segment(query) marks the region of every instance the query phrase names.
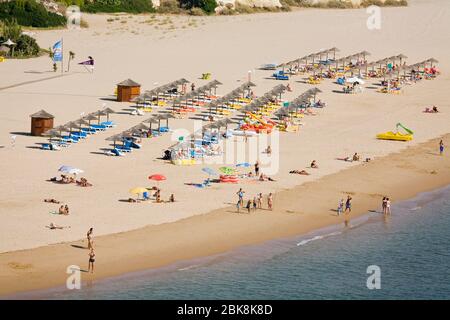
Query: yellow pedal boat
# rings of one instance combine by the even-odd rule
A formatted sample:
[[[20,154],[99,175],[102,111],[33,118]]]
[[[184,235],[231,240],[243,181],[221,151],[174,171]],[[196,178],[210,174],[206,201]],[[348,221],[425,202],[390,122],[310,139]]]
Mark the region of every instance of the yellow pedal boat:
[[[413,139],[413,135],[411,134],[401,134],[403,133],[388,131],[390,132],[386,132],[382,133],[376,135],[377,139],[388,140],[405,141],[409,141]]]

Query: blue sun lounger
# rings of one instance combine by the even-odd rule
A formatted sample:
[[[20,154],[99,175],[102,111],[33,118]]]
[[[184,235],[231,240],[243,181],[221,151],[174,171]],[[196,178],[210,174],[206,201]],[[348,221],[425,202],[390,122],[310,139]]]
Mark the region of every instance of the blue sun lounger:
[[[91,128],[98,130],[104,131],[108,128],[104,125],[98,124],[91,124]]]
[[[116,124],[112,121],[103,121],[105,122],[101,122],[100,125],[102,125],[108,128],[111,128],[115,126]]]

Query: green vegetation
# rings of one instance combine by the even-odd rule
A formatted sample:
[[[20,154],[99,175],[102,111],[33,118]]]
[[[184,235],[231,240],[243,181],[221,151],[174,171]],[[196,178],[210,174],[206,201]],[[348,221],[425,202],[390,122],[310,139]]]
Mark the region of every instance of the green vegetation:
[[[200,8],[203,12],[207,14],[211,14],[215,12],[215,8],[217,7],[217,2],[214,0],[180,0],[180,4],[182,8],[187,9],[191,11],[191,14],[196,14],[194,13],[199,11],[197,9],[195,12],[195,8]]]
[[[7,51],[5,52],[0,52],[0,55],[5,56],[11,56],[15,58],[26,58],[38,56],[43,52],[39,47],[35,39],[27,35],[22,34],[22,30],[16,19],[12,18],[10,20],[0,21],[0,44],[10,39],[16,44]]]
[[[63,16],[52,12],[48,12],[44,6],[34,0],[12,0],[14,1],[0,2],[0,20],[7,20],[15,18],[20,25],[24,26],[42,28],[64,26],[66,23],[66,18]]]
[[[314,4],[309,0],[281,0],[281,4],[285,7],[303,7],[326,8],[334,8],[347,9],[355,7],[350,1],[338,0],[329,0],[326,2],[322,2]],[[367,7],[372,5],[376,5],[381,7],[392,6],[407,6],[408,4],[407,0],[388,0],[384,1],[378,0],[362,0],[361,4],[357,7]]]
[[[155,12],[151,0],[95,0],[89,3],[85,3],[81,6],[81,10],[92,13],[98,13],[100,12],[113,13],[119,12],[136,13],[134,14],[141,13]]]

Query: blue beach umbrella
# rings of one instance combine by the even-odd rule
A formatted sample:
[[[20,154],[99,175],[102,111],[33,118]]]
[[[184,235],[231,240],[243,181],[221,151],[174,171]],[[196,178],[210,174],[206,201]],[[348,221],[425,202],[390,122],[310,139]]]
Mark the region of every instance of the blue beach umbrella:
[[[236,164],[236,167],[244,167],[244,168],[252,166],[251,165],[251,164],[247,162],[242,162],[244,163],[240,163]]]
[[[217,174],[212,168],[206,167],[201,169],[203,170],[202,171],[208,174],[209,175],[217,175]]]

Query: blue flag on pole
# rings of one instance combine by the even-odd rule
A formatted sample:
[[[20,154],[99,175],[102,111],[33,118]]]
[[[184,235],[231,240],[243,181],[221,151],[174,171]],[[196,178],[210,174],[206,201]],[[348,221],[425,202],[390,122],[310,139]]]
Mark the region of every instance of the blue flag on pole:
[[[62,61],[63,57],[62,46],[62,40],[59,41],[53,45],[52,49],[53,53],[53,61],[55,62]]]

